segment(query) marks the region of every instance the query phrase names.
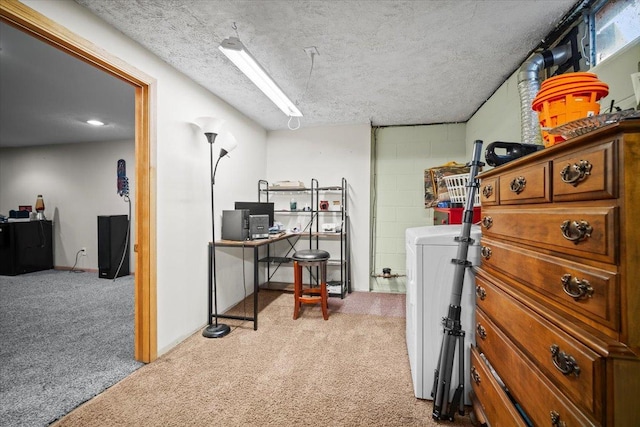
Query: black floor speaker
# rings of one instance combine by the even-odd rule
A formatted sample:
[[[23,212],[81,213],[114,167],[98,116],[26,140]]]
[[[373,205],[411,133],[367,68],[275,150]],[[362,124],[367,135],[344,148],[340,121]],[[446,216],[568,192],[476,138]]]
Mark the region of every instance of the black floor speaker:
[[[127,215],[113,215],[109,216],[98,216],[98,261],[99,277],[109,279],[129,275],[130,271],[129,258],[129,221]]]

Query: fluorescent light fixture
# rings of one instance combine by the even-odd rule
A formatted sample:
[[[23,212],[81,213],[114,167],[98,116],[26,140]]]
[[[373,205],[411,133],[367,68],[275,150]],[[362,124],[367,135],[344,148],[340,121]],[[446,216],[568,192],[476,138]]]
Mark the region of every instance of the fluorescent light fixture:
[[[231,37],[226,39],[220,44],[219,48],[235,65],[289,117],[302,117],[302,113],[273,80],[266,71],[255,59],[237,37]]]
[[[91,120],[87,120],[86,123],[87,123],[94,126],[103,126],[104,124],[104,123],[98,120],[92,119]]]

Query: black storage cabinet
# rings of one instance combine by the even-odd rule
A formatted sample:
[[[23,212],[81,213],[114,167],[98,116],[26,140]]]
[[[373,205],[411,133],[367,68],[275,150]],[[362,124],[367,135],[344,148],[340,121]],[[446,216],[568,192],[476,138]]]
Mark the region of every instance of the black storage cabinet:
[[[6,275],[11,276],[38,271],[53,269],[53,226],[52,221],[46,220],[35,221],[0,223],[0,275]]]
[[[129,259],[130,253],[129,246],[129,221],[127,215],[112,215],[110,216],[98,216],[97,220],[98,230],[98,261],[99,277],[109,279],[129,275],[130,271],[130,264]],[[118,272],[121,261],[122,264]]]

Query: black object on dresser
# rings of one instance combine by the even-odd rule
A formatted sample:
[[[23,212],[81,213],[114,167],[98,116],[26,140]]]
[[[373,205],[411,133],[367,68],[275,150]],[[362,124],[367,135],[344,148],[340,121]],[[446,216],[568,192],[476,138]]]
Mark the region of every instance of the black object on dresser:
[[[98,261],[99,277],[109,279],[129,275],[130,271],[129,260],[129,221],[127,215],[113,215],[109,216],[98,216]]]
[[[37,221],[13,222],[0,224],[0,275],[15,275],[49,269],[53,269],[53,243],[52,222],[47,220]]]

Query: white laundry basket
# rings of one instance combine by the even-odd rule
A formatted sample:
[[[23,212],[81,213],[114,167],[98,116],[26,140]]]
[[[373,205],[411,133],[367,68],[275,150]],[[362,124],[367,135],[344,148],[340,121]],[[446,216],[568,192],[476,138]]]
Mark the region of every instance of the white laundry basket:
[[[468,173],[463,174],[451,175],[443,177],[452,203],[460,203],[464,205],[466,204],[467,194],[468,189],[467,185],[469,177]],[[480,206],[480,198],[479,191],[475,191],[474,206]]]

